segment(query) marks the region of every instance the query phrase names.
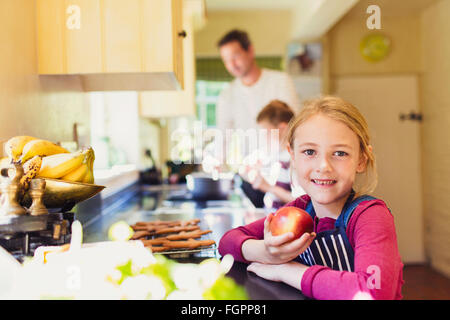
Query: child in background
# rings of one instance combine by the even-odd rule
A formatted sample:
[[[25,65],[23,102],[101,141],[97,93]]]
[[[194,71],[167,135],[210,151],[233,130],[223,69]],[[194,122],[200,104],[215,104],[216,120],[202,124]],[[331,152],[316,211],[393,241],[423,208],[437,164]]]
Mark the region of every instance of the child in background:
[[[263,177],[259,171],[252,181],[252,187],[265,193],[264,199],[265,207],[269,209],[277,209],[289,202],[294,200],[291,189],[291,182],[289,170],[290,162],[290,156],[286,147],[286,137],[289,121],[293,118],[294,114],[291,108],[286,104],[279,100],[274,100],[261,110],[257,117],[257,122],[259,127],[266,130],[268,139],[267,143],[269,148],[274,148],[278,157],[277,162],[272,164],[272,173],[276,179],[275,183],[270,183]],[[275,130],[276,135],[270,135]],[[272,141],[274,139],[277,141]]]
[[[292,168],[297,180],[307,194],[287,204],[307,211],[314,220],[314,232],[304,234],[298,239],[292,240],[293,234],[289,233],[273,237],[268,229],[273,214],[249,224],[229,231],[220,239],[219,250],[221,255],[232,254],[236,260],[249,263],[248,270],[268,280],[284,282],[302,291],[304,295],[317,299],[354,299],[361,298],[384,299],[401,299],[402,275],[403,266],[398,250],[393,216],[383,201],[366,195],[374,190],[377,182],[375,164],[366,121],[355,107],[342,99],[334,97],[323,97],[306,103],[298,116],[291,122],[287,136]]]

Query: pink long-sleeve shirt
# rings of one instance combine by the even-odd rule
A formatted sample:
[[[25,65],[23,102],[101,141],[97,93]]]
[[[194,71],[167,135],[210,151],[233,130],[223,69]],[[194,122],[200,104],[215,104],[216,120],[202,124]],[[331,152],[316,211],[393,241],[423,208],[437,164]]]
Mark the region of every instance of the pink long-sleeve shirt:
[[[383,201],[377,200],[363,201],[355,210],[349,221],[346,233],[354,252],[354,272],[337,271],[325,266],[315,265],[308,268],[303,275],[301,282],[301,289],[303,294],[314,299],[352,299],[369,295],[373,299],[387,300],[402,299],[401,289],[403,284],[403,264],[399,254],[393,216]],[[221,238],[218,249],[221,255],[232,254],[236,261],[249,263],[242,255],[242,244],[249,239],[264,239],[264,217],[250,224],[230,230]],[[317,233],[335,228],[335,219],[326,217],[320,219],[316,216],[314,223],[314,231]],[[310,198],[305,195],[289,203],[285,206],[293,206],[304,209]],[[361,296],[360,292],[366,294]]]

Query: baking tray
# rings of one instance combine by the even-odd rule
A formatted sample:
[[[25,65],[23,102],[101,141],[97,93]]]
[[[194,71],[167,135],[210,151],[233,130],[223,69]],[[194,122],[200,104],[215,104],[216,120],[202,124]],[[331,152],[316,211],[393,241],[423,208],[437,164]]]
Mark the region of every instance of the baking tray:
[[[217,248],[217,244],[213,244],[213,245],[191,249],[175,249],[161,252],[157,252],[153,253],[154,255],[159,254],[170,256],[172,258],[184,258],[189,257],[193,255],[199,256],[216,256],[215,252]],[[211,253],[209,252],[214,252],[214,255],[207,254],[207,253]],[[204,240],[209,240],[207,239],[201,239]]]
[[[185,248],[187,249],[180,248],[159,252],[155,252],[152,254],[160,254],[168,256],[172,258],[184,258],[189,257],[193,255],[200,256],[211,256],[211,253],[216,251],[217,247],[217,243],[207,246],[200,247],[193,249]],[[211,238],[212,232],[207,234],[203,235],[196,240],[214,240]],[[154,236],[147,238],[150,239],[155,239],[164,237],[170,234],[163,234],[156,237]],[[214,253],[215,257],[216,253]],[[205,229],[200,229],[203,230]]]
[[[203,257],[217,256],[217,243],[216,239],[213,239],[212,232],[203,235],[195,240],[213,240],[216,242],[210,245],[194,248],[174,248],[166,251],[154,252],[152,254],[161,254],[172,258],[178,258],[176,257],[184,258],[189,257],[193,255]],[[156,234],[144,236],[135,240],[149,240],[163,238],[170,235],[175,235],[180,233],[178,232],[176,233],[172,233]],[[210,230],[206,221],[200,221],[197,225],[201,231]],[[158,244],[153,247],[158,247]]]

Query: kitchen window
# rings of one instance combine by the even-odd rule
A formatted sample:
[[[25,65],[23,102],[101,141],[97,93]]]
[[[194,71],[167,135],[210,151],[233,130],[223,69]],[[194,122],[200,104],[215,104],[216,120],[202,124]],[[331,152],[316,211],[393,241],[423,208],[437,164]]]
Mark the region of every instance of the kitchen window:
[[[226,86],[227,82],[219,81],[204,81],[200,80],[196,82],[196,99],[197,115],[197,119],[201,121],[204,127],[216,127],[216,106],[220,92]]]

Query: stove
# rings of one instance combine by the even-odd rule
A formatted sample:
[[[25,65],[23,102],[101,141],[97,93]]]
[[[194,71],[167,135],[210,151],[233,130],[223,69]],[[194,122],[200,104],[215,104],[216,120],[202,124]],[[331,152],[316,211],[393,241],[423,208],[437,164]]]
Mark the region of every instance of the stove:
[[[36,248],[43,245],[46,246],[61,245],[70,242],[70,232],[72,223],[74,220],[74,213],[63,209],[52,209],[55,211],[50,211],[44,204],[44,195],[47,185],[46,180],[39,178],[31,179],[27,188],[21,181],[24,176],[24,168],[19,164],[15,163],[0,168],[0,245],[13,255],[15,258],[21,262],[28,256],[33,256]],[[27,210],[20,201],[26,202],[24,196],[26,190],[31,200],[31,204]],[[56,197],[49,196],[49,200]]]
[[[33,256],[35,249],[40,246],[53,246],[62,245],[70,242],[71,234],[71,225],[74,220],[74,212],[57,213],[59,212],[38,216],[23,215],[19,216],[0,216],[0,245],[12,254],[19,262],[23,262],[24,258],[28,256]]]

